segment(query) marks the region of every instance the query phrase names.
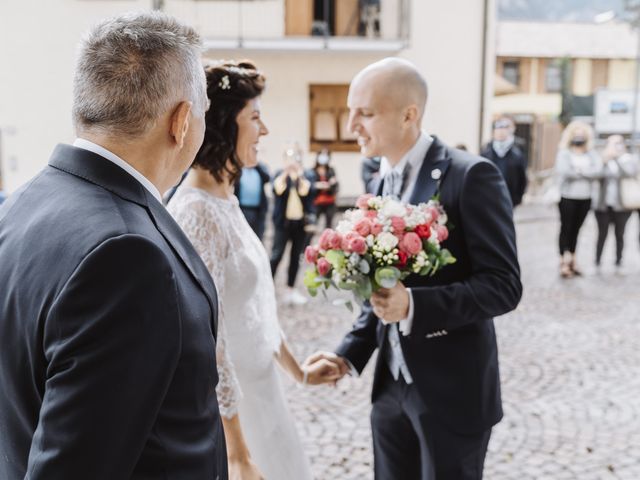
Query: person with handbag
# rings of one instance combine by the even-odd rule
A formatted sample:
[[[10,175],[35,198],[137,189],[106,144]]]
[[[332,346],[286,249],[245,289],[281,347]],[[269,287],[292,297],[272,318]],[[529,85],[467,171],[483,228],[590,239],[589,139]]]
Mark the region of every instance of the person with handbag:
[[[626,152],[623,136],[619,135],[610,135],[607,140],[606,146],[602,154],[602,166],[593,190],[593,206],[598,228],[595,263],[599,269],[604,246],[608,233],[610,225],[614,224],[614,230],[616,242],[616,253],[615,266],[620,268],[624,243],[624,233],[626,225],[631,215],[632,210],[625,205],[625,200],[632,200],[624,197],[626,190],[622,189],[622,184],[625,179],[632,179],[637,173],[636,159]]]

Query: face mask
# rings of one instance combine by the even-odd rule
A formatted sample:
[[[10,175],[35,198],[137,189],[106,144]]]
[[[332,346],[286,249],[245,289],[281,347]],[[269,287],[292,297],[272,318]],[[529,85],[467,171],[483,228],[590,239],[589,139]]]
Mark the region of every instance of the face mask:
[[[317,159],[317,163],[320,165],[326,165],[329,163],[329,159],[328,155],[324,154],[320,154]]]
[[[571,141],[571,145],[577,147],[586,145],[587,141],[586,142],[586,138],[579,136],[575,136]]]

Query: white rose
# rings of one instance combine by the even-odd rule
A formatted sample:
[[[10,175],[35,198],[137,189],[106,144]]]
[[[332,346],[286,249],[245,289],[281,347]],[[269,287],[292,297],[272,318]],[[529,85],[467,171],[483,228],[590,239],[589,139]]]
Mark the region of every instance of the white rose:
[[[388,218],[396,216],[400,217],[404,217],[406,214],[406,209],[404,205],[400,202],[392,199],[387,199],[386,203],[382,206],[382,214]]]
[[[353,225],[350,221],[346,220],[341,220],[338,224],[336,228],[336,231],[342,235],[344,235],[352,231],[353,231]]]
[[[353,209],[355,210],[350,210],[345,213],[345,218],[354,224],[358,222],[360,220],[365,217],[365,213],[363,210],[357,209]]]
[[[397,237],[392,234],[388,232],[383,232],[378,235],[377,240],[378,245],[385,251],[391,251],[398,243]]]

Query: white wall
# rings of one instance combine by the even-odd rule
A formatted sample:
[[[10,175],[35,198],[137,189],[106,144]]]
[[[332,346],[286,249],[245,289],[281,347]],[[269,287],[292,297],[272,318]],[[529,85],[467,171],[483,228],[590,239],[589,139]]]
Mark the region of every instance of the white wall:
[[[416,0],[412,2],[411,27],[412,36],[411,47],[401,55],[415,63],[426,77],[430,90],[425,119],[425,128],[449,144],[465,143],[471,151],[477,152],[480,123],[479,113],[481,94],[483,0],[434,0],[426,1]],[[488,64],[489,79],[493,79],[494,64]],[[490,54],[486,60],[495,62],[494,56]],[[485,94],[489,99],[491,90],[487,88]]]
[[[214,36],[218,38],[236,39],[240,30],[244,38],[279,38],[284,35],[285,23],[284,0],[236,1],[204,1],[166,0],[165,11],[182,19],[195,27],[204,36]]]
[[[73,141],[74,137],[71,121],[71,106],[72,84],[76,47],[81,36],[93,24],[101,19],[123,11],[147,8],[152,4],[149,0],[129,0],[99,1],[65,0],[50,1],[32,0],[0,0],[0,127],[2,134],[2,168],[4,188],[10,192],[29,179],[45,165],[56,143]]]

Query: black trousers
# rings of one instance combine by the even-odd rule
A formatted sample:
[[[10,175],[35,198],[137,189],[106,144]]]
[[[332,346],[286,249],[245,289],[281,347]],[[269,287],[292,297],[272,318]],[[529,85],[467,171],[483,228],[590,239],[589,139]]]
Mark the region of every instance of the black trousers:
[[[615,211],[610,207],[606,210],[595,210],[595,216],[597,221],[598,231],[598,236],[596,248],[596,264],[599,266],[605,242],[608,235],[610,225],[613,224],[616,243],[616,265],[620,265],[622,258],[622,254],[624,246],[624,234],[626,225],[631,215],[631,211]]]
[[[559,203],[560,221],[559,248],[560,256],[566,252],[575,253],[576,249],[578,234],[590,209],[591,203],[591,199],[569,199],[562,197]]]
[[[450,431],[438,421],[434,414],[427,409],[414,386],[406,384],[402,378],[395,382],[387,367],[383,366],[383,375],[380,394],[373,403],[371,417],[374,451],[375,480],[482,480],[483,467],[490,436],[491,429],[472,435],[464,435]]]
[[[270,262],[271,266],[272,275],[275,276],[278,266],[284,254],[287,243],[291,241],[290,257],[288,271],[287,284],[290,288],[294,286],[299,267],[300,258],[305,246],[306,233],[304,229],[304,224],[303,220],[291,221],[287,220],[283,227],[275,227],[274,238]]]
[[[331,204],[329,205],[316,205],[315,207],[317,215],[317,219],[316,224],[319,228],[320,218],[323,214],[325,218],[324,228],[333,228],[333,218],[335,214],[336,210],[336,204]]]

